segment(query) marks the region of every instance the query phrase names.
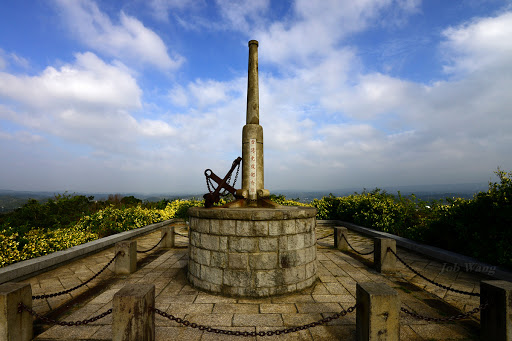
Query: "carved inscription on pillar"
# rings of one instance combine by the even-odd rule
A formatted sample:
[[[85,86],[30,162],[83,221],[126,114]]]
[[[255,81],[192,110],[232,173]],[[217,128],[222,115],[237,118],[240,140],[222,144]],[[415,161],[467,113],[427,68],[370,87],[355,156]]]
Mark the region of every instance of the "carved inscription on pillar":
[[[257,152],[256,148],[257,144],[256,139],[251,138],[249,143],[250,143],[250,160],[249,164],[250,170],[249,194],[252,195],[252,194],[256,194],[257,186],[256,187],[257,181]]]

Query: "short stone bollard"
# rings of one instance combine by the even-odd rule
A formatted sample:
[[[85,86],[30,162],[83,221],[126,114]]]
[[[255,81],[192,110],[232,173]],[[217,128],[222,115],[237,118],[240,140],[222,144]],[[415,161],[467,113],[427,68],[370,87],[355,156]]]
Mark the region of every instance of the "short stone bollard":
[[[17,312],[19,303],[24,303],[27,307],[32,308],[32,292],[30,284],[26,283],[5,283],[0,286],[0,341],[25,341],[32,340],[33,328],[32,317],[28,311]]]
[[[174,248],[175,246],[175,226],[171,225],[162,228],[161,233],[161,238],[163,238],[162,243],[162,247],[167,248]]]
[[[120,252],[122,253],[117,256],[115,263],[115,273],[118,275],[123,275],[130,274],[136,271],[137,261],[137,241],[124,241],[116,243],[115,248],[116,254]]]
[[[356,290],[356,300],[357,304],[356,317],[356,341],[399,341],[399,320],[400,304],[397,292],[384,283],[368,282],[363,283],[357,283]]]
[[[336,238],[335,240],[337,241],[336,245],[338,250],[343,251],[348,251],[349,247],[347,242],[348,236],[348,229],[345,227],[335,227],[335,232]]]
[[[480,286],[480,304],[488,303],[488,306],[480,312],[481,340],[506,341],[512,340],[512,283],[507,281],[499,280],[490,280],[488,281],[481,281]]]
[[[155,284],[128,284],[116,293],[113,298],[112,341],[153,341],[155,338],[155,317],[153,308],[155,303]]]
[[[388,251],[388,247],[396,253],[396,242],[394,239],[386,238],[374,238],[374,265],[376,270],[381,273],[386,272],[392,272],[396,271],[396,256]]]

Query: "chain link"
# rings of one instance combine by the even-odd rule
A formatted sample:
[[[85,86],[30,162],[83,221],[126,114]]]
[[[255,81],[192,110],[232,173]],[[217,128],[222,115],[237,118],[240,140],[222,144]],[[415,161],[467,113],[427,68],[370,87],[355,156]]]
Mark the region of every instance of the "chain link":
[[[188,238],[188,235],[186,235],[179,233],[175,231],[174,233],[178,235],[183,237]]]
[[[86,281],[72,288],[59,292],[50,294],[36,295],[32,296],[33,300],[50,298],[62,295],[67,294],[85,285],[94,279],[99,275],[105,270],[109,267],[108,266],[123,252],[120,251],[98,272],[96,274]]]
[[[334,235],[334,233],[327,235],[316,239],[318,240],[316,241],[330,237]]]
[[[62,326],[74,326],[85,325],[96,321],[112,313],[112,308],[100,314],[89,319],[85,319],[80,321],[75,321],[71,322],[61,321],[54,320],[47,317],[39,314],[33,310],[22,303],[18,303],[18,313],[20,313],[24,310],[28,312],[33,316],[45,322],[50,324],[54,324]]]
[[[157,247],[163,240],[167,235],[167,231],[161,238],[156,245],[155,245],[151,248],[147,250],[141,251],[138,250],[135,252],[140,253],[147,253],[151,251]]]
[[[347,239],[343,233],[342,235],[343,239],[346,241],[348,246],[355,252],[360,255],[369,255],[373,253],[374,253],[375,250],[373,250],[369,252],[364,253],[357,250],[352,247],[352,246]]]
[[[387,251],[389,251],[394,254],[396,258],[410,270],[414,273],[430,283],[447,290],[458,293],[473,296],[480,296],[480,293],[474,293],[456,289],[451,288],[447,286],[436,282],[428,278],[421,274],[403,261],[392,249],[388,247]]]
[[[356,308],[356,304],[348,309],[314,322],[300,326],[268,331],[262,331],[258,332],[254,331],[250,332],[246,331],[243,332],[213,328],[209,326],[202,325],[180,318],[178,318],[171,314],[162,311],[156,308],[152,308],[155,312],[165,318],[188,327],[195,328],[203,331],[220,334],[235,336],[242,336],[246,337],[253,336],[269,336],[286,334],[315,327],[324,324],[353,312]]]
[[[439,318],[429,317],[417,314],[408,310],[408,309],[401,307],[401,311],[417,319],[420,319],[431,322],[436,322],[453,321],[467,318],[474,314],[479,312],[484,309],[488,307],[489,303],[485,303],[483,304],[482,304],[478,307],[466,313],[462,314],[455,315],[445,318]]]

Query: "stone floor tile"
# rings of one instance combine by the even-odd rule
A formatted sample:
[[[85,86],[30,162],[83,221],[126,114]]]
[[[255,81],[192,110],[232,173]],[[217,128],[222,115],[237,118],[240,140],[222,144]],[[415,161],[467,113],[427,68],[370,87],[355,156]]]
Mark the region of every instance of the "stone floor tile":
[[[182,289],[180,290],[180,294],[183,295],[188,295],[199,294],[200,292],[200,291],[194,288],[187,284],[188,285],[184,285]]]
[[[181,340],[194,341],[200,341],[203,334],[203,331],[196,329],[180,327],[171,327],[165,326],[167,327],[162,327],[156,328],[155,335],[155,341]]]
[[[337,282],[336,277],[331,275],[326,275],[328,276],[319,276],[319,280],[324,283],[329,282]]]
[[[299,313],[315,313],[334,312],[338,312],[342,311],[342,306],[338,303],[297,303],[296,305]]]
[[[341,326],[319,326],[309,329],[310,332],[314,340],[333,340],[356,341],[356,335],[355,326],[347,325]]]
[[[208,314],[212,313],[213,307],[214,305],[211,303],[194,304],[180,303],[171,303],[166,310],[166,312],[174,315],[197,314]]]
[[[56,326],[52,327],[46,331],[36,337],[35,340],[53,339],[76,340],[86,340],[90,338],[99,330],[100,326],[86,325],[88,326],[75,326],[71,327],[63,326]]]
[[[219,326],[232,326],[233,314],[186,314],[185,319],[198,324],[210,326],[216,325]]]
[[[349,305],[355,304],[356,300],[355,299],[352,295],[348,294],[342,295],[316,295],[312,294],[313,298],[315,302],[320,303],[330,303],[328,302],[336,303],[340,303],[343,305],[351,304]]]
[[[426,341],[426,339],[422,337],[420,337],[417,333],[412,330],[410,326],[405,325],[401,325],[400,328],[400,340],[415,341]]]
[[[440,335],[445,340],[463,340],[467,341],[472,340],[478,340],[478,338],[467,330],[464,327],[452,324],[440,324],[428,323],[430,324],[418,325],[410,325],[410,328],[418,335],[423,338],[428,340],[435,339],[439,339]]]
[[[280,315],[282,316],[284,325],[288,327],[294,327],[303,325],[318,321],[322,319],[322,315],[319,313],[293,313],[295,314],[288,313],[284,313]]]
[[[297,309],[295,305],[296,304],[288,303],[282,303],[280,304],[261,304],[260,307],[260,313],[264,314],[271,313],[297,313]]]
[[[108,289],[96,297],[91,301],[89,302],[92,304],[103,304],[111,301],[116,293],[120,290],[116,289]]]
[[[105,305],[101,304],[87,304],[80,309],[73,312],[69,315],[64,318],[59,319],[65,321],[79,321],[91,318],[92,317],[97,315],[96,313],[100,311],[100,309]]]
[[[213,309],[213,313],[229,313],[252,314],[256,314],[260,312],[260,304],[231,303],[215,303]]]
[[[233,321],[233,326],[240,326],[244,327],[249,326],[257,326],[266,327],[268,326],[272,327],[283,326],[283,320],[281,314],[234,314]]]
[[[317,283],[314,287],[312,293],[314,295],[330,294],[326,287],[325,284],[327,283]],[[334,276],[331,277],[335,278]]]
[[[200,292],[197,296],[194,302],[195,303],[235,303],[237,302],[236,298],[232,298],[215,295],[212,295]]]
[[[105,326],[100,326],[98,330],[93,334],[91,338],[95,340],[112,340],[112,326],[110,325],[103,325]]]
[[[48,298],[46,300],[51,309],[53,310],[59,307],[64,304],[72,298],[73,297],[69,294],[65,294],[60,296]]]
[[[266,297],[268,298],[239,298],[237,299],[237,303],[241,303],[256,304],[268,303],[272,303],[272,298],[270,297]]]
[[[344,295],[349,294],[348,290],[343,287],[339,282],[336,282],[332,283],[324,283],[324,285],[330,294],[337,295]]]

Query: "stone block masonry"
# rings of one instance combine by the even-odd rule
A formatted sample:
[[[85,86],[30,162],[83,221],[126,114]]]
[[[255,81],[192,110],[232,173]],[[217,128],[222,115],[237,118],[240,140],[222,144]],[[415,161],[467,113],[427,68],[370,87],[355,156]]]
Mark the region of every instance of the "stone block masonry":
[[[22,283],[5,283],[0,286],[0,340],[19,341],[27,341],[32,339],[33,333],[32,316],[26,311],[19,313],[18,310],[18,304],[23,303],[26,307],[32,308],[32,292],[30,284]]]
[[[288,293],[304,289],[312,285],[317,279],[315,221],[316,208],[283,207],[276,209],[257,209],[223,208],[212,209],[194,208],[189,209],[191,237],[189,252],[188,279],[192,285],[204,290],[230,296],[253,297],[261,297]]]

